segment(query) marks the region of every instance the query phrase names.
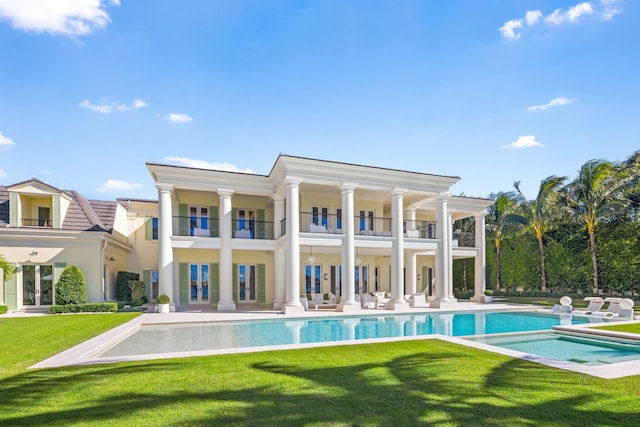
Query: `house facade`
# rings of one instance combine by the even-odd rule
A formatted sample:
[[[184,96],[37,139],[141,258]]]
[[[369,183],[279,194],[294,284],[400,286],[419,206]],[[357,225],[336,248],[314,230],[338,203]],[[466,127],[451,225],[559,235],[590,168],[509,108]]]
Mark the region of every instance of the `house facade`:
[[[485,290],[485,211],[492,200],[451,196],[449,190],[460,178],[290,156],[280,154],[268,175],[252,174],[183,167],[153,163],[146,164],[158,190],[157,249],[158,292],[170,295],[173,304],[184,306],[208,305],[221,310],[234,310],[243,306],[265,306],[291,313],[303,311],[299,296],[314,293],[332,293],[338,295],[338,311],[353,311],[361,309],[355,295],[383,290],[391,295],[386,309],[406,308],[405,294],[425,293],[431,307],[442,307],[454,301],[452,275],[453,258],[475,258],[474,299],[479,299]],[[460,245],[453,235],[452,225],[455,220],[474,217],[476,233],[473,244]]]
[[[0,304],[5,304],[11,309],[33,309],[44,308],[55,303],[54,287],[66,265],[76,265],[83,271],[87,284],[88,297],[90,301],[112,300],[114,296],[113,286],[117,272],[128,268],[128,259],[132,249],[126,236],[127,222],[125,208],[116,202],[88,200],[75,191],[61,190],[35,179],[8,186],[0,186],[0,254],[16,268],[16,274],[5,283],[0,279]]]

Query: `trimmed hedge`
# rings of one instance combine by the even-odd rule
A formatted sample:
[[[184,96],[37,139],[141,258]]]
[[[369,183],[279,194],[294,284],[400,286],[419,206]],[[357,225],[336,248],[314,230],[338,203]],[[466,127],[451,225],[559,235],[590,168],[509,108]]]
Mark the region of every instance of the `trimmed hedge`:
[[[8,310],[8,306],[4,305],[0,305],[0,314],[5,314]]]
[[[103,303],[93,303],[77,304],[57,305],[53,305],[49,307],[49,311],[54,314],[69,313],[77,313],[100,312],[118,312],[118,304],[114,302],[105,302]]]
[[[138,281],[139,279],[139,275],[138,273],[123,271],[118,271],[116,279],[116,300],[121,301],[131,302],[131,290],[129,287],[129,281],[133,280]]]
[[[87,297],[86,282],[83,272],[76,265],[70,265],[64,269],[55,287],[55,300],[59,305],[78,304],[84,304],[88,301]]]

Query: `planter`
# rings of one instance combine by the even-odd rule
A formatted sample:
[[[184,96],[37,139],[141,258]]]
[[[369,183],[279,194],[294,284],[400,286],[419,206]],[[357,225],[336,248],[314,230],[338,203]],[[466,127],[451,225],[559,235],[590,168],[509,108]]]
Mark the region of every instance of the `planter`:
[[[158,304],[158,313],[169,313],[170,311],[170,304]]]
[[[486,303],[492,303],[493,301],[493,296],[489,296],[485,295],[484,297],[483,295],[483,302]]]

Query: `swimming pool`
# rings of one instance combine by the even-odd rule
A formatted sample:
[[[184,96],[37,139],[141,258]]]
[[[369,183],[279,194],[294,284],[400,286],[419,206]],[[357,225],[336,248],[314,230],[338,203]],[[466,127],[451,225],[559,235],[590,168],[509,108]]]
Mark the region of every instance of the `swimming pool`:
[[[220,322],[142,325],[132,333],[106,349],[96,353],[93,357],[114,357],[245,348],[250,347],[276,346],[415,336],[438,334],[455,337],[529,331],[547,331],[559,325],[588,323],[587,319],[530,312],[494,312],[480,311],[474,312],[357,316]]]
[[[466,338],[469,340],[556,360],[582,364],[586,366],[597,366],[623,362],[640,359],[640,342],[618,339],[610,339],[603,337],[597,339],[574,333],[569,334],[555,331],[554,332],[507,334],[499,336],[490,336],[472,337]]]

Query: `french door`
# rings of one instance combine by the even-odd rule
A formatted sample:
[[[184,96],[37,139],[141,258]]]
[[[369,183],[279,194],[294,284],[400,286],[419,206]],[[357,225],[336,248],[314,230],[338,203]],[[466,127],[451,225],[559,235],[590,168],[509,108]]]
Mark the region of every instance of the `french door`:
[[[256,265],[248,265],[240,264],[238,267],[238,303],[255,303],[257,300],[256,275]]]
[[[53,267],[50,265],[30,265],[22,265],[23,297],[23,306],[45,306],[53,304]]]
[[[190,264],[190,304],[209,303],[209,268],[208,264]]]

